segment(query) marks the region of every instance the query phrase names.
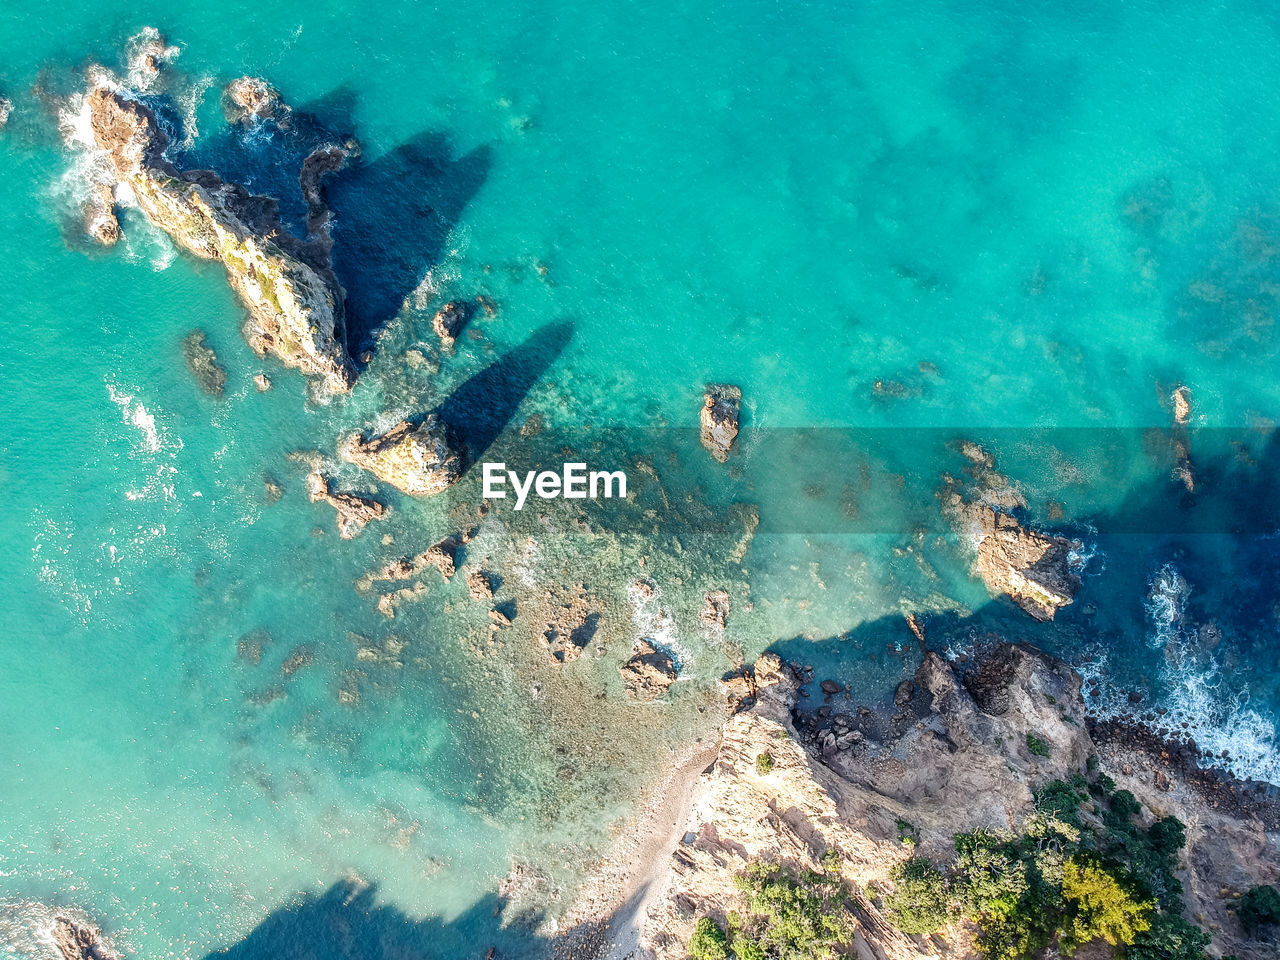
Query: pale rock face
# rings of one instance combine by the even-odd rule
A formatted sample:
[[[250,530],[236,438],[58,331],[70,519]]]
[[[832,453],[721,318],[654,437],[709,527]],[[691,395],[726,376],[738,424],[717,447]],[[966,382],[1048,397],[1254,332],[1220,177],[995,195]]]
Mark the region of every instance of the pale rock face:
[[[973,504],[962,502],[956,494],[952,507],[959,522],[972,539],[976,553],[973,570],[993,593],[1004,593],[1038,621],[1052,620],[1058,609],[1072,603],[1081,581],[1068,567],[1072,543],[1065,538],[1048,535],[1023,526],[1012,516],[980,503]]]
[[[288,117],[289,109],[279,91],[266,81],[259,78],[245,76],[237,79],[228,84],[224,90],[224,112],[230,122],[271,119],[282,120]]]
[[[357,434],[349,437],[338,449],[342,458],[372,473],[380,479],[411,495],[430,496],[443,492],[455,483],[461,475],[461,458],[451,447],[446,426],[433,413],[418,421],[401,421],[384,434],[366,439]]]
[[[88,93],[92,129],[97,146],[109,155],[117,181],[127,185],[146,217],[194,255],[223,262],[231,285],[249,310],[243,334],[256,352],[273,354],[286,364],[321,379],[329,392],[343,392],[351,388],[355,376],[342,341],[344,325],[343,293],[327,263],[314,256],[318,251],[291,237],[280,225],[273,200],[251,197],[241,186],[228,184],[207,170],[181,174],[161,156],[167,140],[147,106],[106,88],[95,88]]]

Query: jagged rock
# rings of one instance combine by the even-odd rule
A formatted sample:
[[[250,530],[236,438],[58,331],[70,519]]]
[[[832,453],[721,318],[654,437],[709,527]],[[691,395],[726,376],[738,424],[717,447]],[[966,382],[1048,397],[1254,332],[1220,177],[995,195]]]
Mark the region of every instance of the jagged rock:
[[[339,448],[340,456],[406,493],[417,496],[432,496],[445,490],[459,479],[462,467],[461,458],[452,448],[446,427],[434,413],[421,419],[401,421],[384,434],[366,439],[358,434],[351,435]]]
[[[899,708],[904,708],[909,705],[915,692],[915,685],[913,681],[909,679],[905,679],[898,684],[895,690],[894,699],[895,706]]]
[[[268,392],[272,387],[272,383],[269,377],[264,373],[260,372],[254,376],[253,381],[256,387],[259,392]]]
[[[447,583],[456,573],[456,558],[458,549],[469,541],[474,531],[465,531],[446,537],[415,556],[398,558],[373,571],[367,572],[358,579],[355,585],[358,592],[365,593],[370,592],[375,582],[404,580],[420,576],[429,568],[436,568]]]
[[[206,394],[219,397],[223,395],[227,379],[227,373],[218,361],[216,353],[207,343],[205,332],[196,330],[189,333],[182,341],[182,351],[185,362],[200,387]]]
[[[674,661],[670,654],[657,649],[647,640],[642,640],[636,645],[633,656],[619,668],[619,673],[623,677],[628,695],[639,700],[652,700],[662,695],[679,676]]]
[[[54,942],[64,960],[119,960],[118,955],[108,950],[101,941],[100,931],[95,927],[77,922],[64,916],[57,916],[52,933]]]
[[[107,184],[99,184],[92,189],[84,209],[84,223],[85,233],[103,246],[112,246],[119,240],[120,228],[114,209],[115,199],[112,187]]]
[[[486,603],[493,598],[493,588],[489,575],[481,570],[473,570],[468,575],[466,580],[469,592],[473,600]]]
[[[223,112],[230,123],[246,123],[256,120],[275,119],[280,122],[286,121],[290,110],[279,91],[269,83],[259,78],[245,76],[232,81],[223,89]]]
[[[434,330],[446,348],[452,348],[458,335],[476,310],[474,303],[467,301],[451,301],[440,308],[433,317],[432,324]]]
[[[326,502],[337,511],[336,523],[340,536],[344,539],[351,539],[359,535],[371,520],[383,518],[389,509],[378,501],[349,492],[331,492],[330,480],[317,470],[313,470],[306,478],[309,499],[313,502]]]
[[[703,607],[699,615],[699,621],[709,628],[722,631],[726,628],[729,615],[731,611],[730,597],[725,590],[714,590],[705,594]]]
[[[107,88],[93,88],[87,96],[94,142],[108,156],[116,181],[126,185],[147,218],[195,256],[220,261],[226,268],[229,282],[249,310],[243,334],[258,354],[272,353],[284,363],[319,378],[331,393],[349,390],[355,375],[345,349],[344,293],[328,261],[328,241],[324,236],[298,241],[281,224],[276,200],[251,195],[239,184],[227,183],[210,171],[179,172],[162,154],[168,140],[147,105]]]
[[[1065,538],[1047,535],[1025,527],[1012,516],[995,510],[983,503],[966,503],[955,493],[952,508],[977,552],[972,569],[993,592],[1007,594],[1021,607],[1038,620],[1052,620],[1057,609],[1072,603],[1081,582],[1068,566],[1072,543]]]
[[[740,388],[731,385],[709,384],[706,388],[700,418],[700,439],[702,444],[718,462],[726,462],[738,435],[742,393]]]

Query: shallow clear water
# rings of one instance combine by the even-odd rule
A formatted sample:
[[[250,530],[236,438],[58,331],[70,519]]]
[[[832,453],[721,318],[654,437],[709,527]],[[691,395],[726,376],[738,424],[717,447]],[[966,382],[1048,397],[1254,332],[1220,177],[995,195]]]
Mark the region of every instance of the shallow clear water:
[[[1240,467],[1219,437],[1226,469],[1203,477],[1253,498],[1188,533],[1163,462],[1142,453],[1142,428],[1167,426],[1172,386],[1192,388],[1195,428],[1253,429],[1276,416],[1280,215],[1276,115],[1265,107],[1280,80],[1279,23],[1266,4],[1070,4],[1031,13],[1023,3],[590,4],[564,0],[535,7],[499,2],[368,10],[352,4],[66,4],[55,19],[36,9],[0,12],[0,88],[16,105],[0,144],[0,412],[7,509],[0,523],[0,894],[84,907],[135,957],[198,956],[236,944],[273,911],[352,876],[377,884],[376,902],[414,918],[441,917],[425,948],[452,957],[494,933],[489,899],[514,856],[535,860],[566,893],[659,758],[705,730],[713,676],[773,643],[877,696],[912,667],[901,612],[975,609],[987,601],[931,498],[943,471],[962,468],[947,439],[983,437],[1043,521],[1053,498],[1092,554],[1080,599],[1044,643],[1169,707],[1185,706],[1200,743],[1233,752],[1239,772],[1276,779],[1274,540],[1217,534],[1272,531],[1261,435],[1249,434],[1263,468]],[[363,143],[363,175],[333,183],[341,270],[365,321],[382,325],[383,341],[353,397],[317,408],[298,377],[254,358],[238,335],[241,312],[218,267],[191,261],[133,215],[116,250],[89,250],[68,225],[82,181],[52,116],[87,59],[118,67],[123,44],[148,24],[182,47],[169,71],[197,160],[269,190],[288,180],[259,161],[280,143],[235,140],[221,123],[217,90],[242,73],[267,76],[295,106]],[[659,479],[639,481],[641,504],[595,514],[599,537],[552,518],[489,516],[473,554],[510,574],[505,600],[584,578],[607,612],[595,655],[554,673],[513,639],[495,650],[460,578],[386,620],[352,584],[365,570],[457,530],[479,493],[473,477],[446,500],[416,504],[384,493],[396,512],[352,542],[336,538],[330,509],[307,502],[290,450],[331,450],[339,434],[433,406],[469,377],[520,349],[512,430],[536,411],[547,426],[541,454],[611,436],[601,456],[651,455]],[[631,707],[618,699],[617,661],[637,634],[662,634],[686,668],[670,706]],[[742,455],[729,473],[708,463],[690,435],[706,381],[740,384],[747,412]],[[442,299],[482,293],[501,304],[435,373],[428,318]],[[230,372],[224,399],[202,396],[181,362],[181,338],[201,328]],[[702,501],[722,520],[731,502],[756,503],[762,526],[742,564],[725,558],[741,530],[709,528]],[[701,591],[723,585],[737,598],[728,643],[696,627]],[[650,573],[673,620],[627,602],[626,583]],[[810,427],[874,430],[869,454],[845,460],[851,440]],[[1101,428],[1129,430],[1104,459],[1094,452]],[[285,486],[280,503],[265,502],[264,475]],[[259,395],[250,377],[265,368],[276,388]],[[1082,439],[1024,432],[1079,427]],[[342,483],[374,489],[349,468]]]

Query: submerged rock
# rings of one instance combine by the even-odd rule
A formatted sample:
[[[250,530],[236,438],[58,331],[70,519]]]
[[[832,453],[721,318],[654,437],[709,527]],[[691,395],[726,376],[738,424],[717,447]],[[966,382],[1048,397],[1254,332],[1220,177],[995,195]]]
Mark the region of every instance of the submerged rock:
[[[222,262],[230,284],[250,311],[243,334],[258,354],[272,353],[285,364],[320,378],[330,392],[346,392],[355,379],[345,348],[344,293],[328,262],[329,239],[321,234],[303,242],[291,236],[280,222],[277,201],[252,195],[238,184],[227,183],[210,171],[179,172],[162,154],[169,140],[146,105],[108,88],[92,88],[87,97],[94,140],[109,158],[116,181],[126,186],[147,218],[193,255]]]
[[[742,392],[737,386],[710,383],[706,388],[700,418],[700,439],[702,444],[718,462],[726,462],[739,432],[740,412]]]
[[[678,671],[671,655],[654,647],[648,640],[640,640],[636,646],[633,656],[618,669],[624,681],[628,695],[638,700],[652,700],[662,695],[678,677]]]
[[[470,595],[474,601],[486,603],[493,598],[493,586],[489,574],[482,570],[473,570],[467,576],[466,581]]]
[[[965,503],[957,493],[951,506],[964,531],[971,539],[976,551],[973,570],[993,592],[1005,594],[1039,621],[1053,620],[1056,610],[1072,603],[1081,582],[1070,568],[1069,561],[1072,544],[1067,538],[1048,535],[1025,527],[1014,517],[981,503]]]
[[[223,396],[228,374],[218,361],[216,353],[207,343],[206,334],[199,329],[189,333],[182,341],[182,353],[187,366],[204,392],[212,396]]]
[[[339,448],[340,456],[406,493],[416,496],[432,496],[445,490],[458,480],[462,472],[461,458],[451,447],[447,428],[434,413],[421,419],[401,421],[384,434],[366,439],[358,434],[351,435]]]
[[[726,590],[713,590],[705,594],[703,607],[699,614],[699,619],[701,623],[711,629],[722,631],[726,629],[728,619],[731,609],[730,598]]]
[[[383,504],[370,498],[347,492],[331,492],[329,479],[317,470],[308,474],[306,481],[309,499],[313,502],[326,502],[337,511],[336,523],[340,536],[344,539],[351,539],[359,535],[371,520],[383,518],[389,510]]]

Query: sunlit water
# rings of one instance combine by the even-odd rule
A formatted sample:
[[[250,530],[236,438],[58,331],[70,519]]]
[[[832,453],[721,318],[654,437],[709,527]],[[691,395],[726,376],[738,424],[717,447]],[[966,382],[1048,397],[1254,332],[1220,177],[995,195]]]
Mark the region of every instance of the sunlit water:
[[[534,862],[564,898],[656,764],[711,724],[714,676],[772,644],[877,697],[914,666],[901,613],[978,609],[987,599],[932,498],[943,473],[964,468],[948,440],[978,437],[1025,492],[1032,518],[1057,521],[1083,542],[1085,589],[1044,643],[1115,686],[1098,708],[1125,708],[1135,686],[1241,773],[1275,779],[1275,551],[1272,530],[1267,487],[1220,435],[1206,444],[1226,465],[1201,477],[1254,499],[1183,530],[1178,488],[1142,428],[1168,426],[1173,386],[1191,387],[1194,427],[1239,430],[1265,468],[1265,430],[1279,408],[1280,196],[1277,21],[1267,5],[1071,4],[1030,14],[1025,4],[584,4],[485,3],[369,10],[350,5],[89,3],[2,13],[0,89],[16,106],[0,144],[0,407],[5,508],[0,566],[0,924],[9,951],[30,950],[35,902],[81,906],[132,956],[200,956],[236,944],[275,910],[351,877],[377,884],[376,901],[412,917],[464,918],[458,933],[427,945],[445,957],[492,921],[488,900],[516,857]],[[194,262],[129,210],[115,250],[90,250],[73,223],[89,170],[56,122],[89,59],[123,72],[121,49],[147,24],[180,47],[167,72],[186,157],[266,191],[286,188],[271,130],[236,138],[222,122],[217,91],[242,73],[267,76],[299,110],[361,140],[363,175],[332,183],[343,280],[382,341],[353,396],[321,407],[309,402],[301,379],[253,356],[238,335],[242,313],[216,265]],[[395,513],[351,542],[337,539],[330,508],[307,502],[294,450],[332,451],[339,434],[427,409],[515,350],[520,383],[504,443],[532,413],[544,418],[538,456],[558,459],[563,445],[628,467],[639,498],[591,514],[591,533],[557,515],[490,513],[466,557],[504,573],[497,600],[522,606],[556,583],[586,582],[605,616],[581,660],[554,670],[518,629],[496,647],[460,576],[386,618],[352,584],[366,570],[475,522],[476,478],[439,502],[413,503],[382,489]],[[666,703],[633,707],[622,697],[616,667],[637,635],[654,637],[678,654],[684,675]],[[742,386],[746,428],[729,469],[711,464],[690,435],[706,381]],[[428,319],[445,297],[492,297],[451,357],[435,348]],[[201,328],[230,374],[224,398],[203,396],[182,363],[181,339]],[[727,638],[696,623],[703,591],[726,587],[736,604]],[[758,506],[761,528],[744,556],[733,502]],[[660,593],[646,604],[629,585],[645,575]],[[373,491],[371,480],[345,467],[342,484]],[[867,430],[862,443],[816,427]],[[276,386],[259,394],[251,377],[263,369]],[[270,504],[264,478],[285,488]]]

